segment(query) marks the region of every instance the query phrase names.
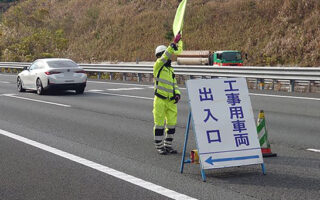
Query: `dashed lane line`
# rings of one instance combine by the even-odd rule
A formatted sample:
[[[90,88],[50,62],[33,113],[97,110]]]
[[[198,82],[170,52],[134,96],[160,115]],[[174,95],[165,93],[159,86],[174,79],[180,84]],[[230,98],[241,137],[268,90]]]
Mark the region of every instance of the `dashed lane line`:
[[[310,149],[306,149],[306,150],[315,152],[320,153],[320,150],[319,149],[315,149],[309,148]]]
[[[0,74],[0,76],[10,76],[8,77],[18,76],[16,75],[4,74]]]
[[[268,97],[283,98],[301,99],[304,100],[311,100],[320,101],[320,98],[314,98],[304,97],[288,96],[270,95],[265,94],[261,94],[249,93],[249,95],[254,96],[264,96]],[[131,98],[142,99],[153,100],[153,98],[139,96],[125,95],[104,92],[104,90],[88,90],[88,92],[96,93],[101,94],[116,96],[119,96]],[[111,90],[110,88],[109,90]]]
[[[146,87],[152,89],[155,87],[152,85],[144,85],[140,84],[126,83],[118,83],[110,82],[94,81],[86,81],[90,83],[106,84],[117,85],[132,86]],[[186,90],[186,88],[180,88],[178,89],[185,90]]]
[[[133,84],[129,83],[121,83],[109,82],[95,81],[88,81],[86,82],[93,83],[104,84],[119,85],[135,86],[146,87],[151,86],[149,85],[135,84],[131,83]]]
[[[287,96],[275,95],[265,94],[249,93],[249,95],[256,96],[261,96],[270,97],[281,98],[285,98],[298,99],[307,100],[311,100],[320,101],[320,98],[303,97],[293,96]]]
[[[88,90],[88,92],[103,92],[105,90]]]
[[[320,98],[303,97],[291,96],[272,95],[266,94],[253,93],[249,93],[249,95],[256,96],[263,96],[267,97],[284,98],[298,99],[307,100],[311,100],[320,101]],[[148,85],[135,84],[127,83],[117,83],[111,82],[93,81],[86,81],[90,83],[107,84],[120,85],[135,86],[146,87],[152,89],[153,87],[154,86]],[[0,74],[0,76],[17,76],[15,75],[14,75]],[[186,88],[178,88],[181,90],[186,90]]]
[[[22,99],[24,100],[37,102],[42,103],[54,105],[64,107],[71,107],[71,105],[62,104],[53,102],[40,100],[28,98],[19,96],[17,96],[14,94],[3,94],[1,95],[7,97],[11,98]]]
[[[320,98],[303,97],[291,96],[274,95],[266,94],[253,93],[249,93],[249,95],[254,96],[270,97],[281,98],[301,99],[304,100],[311,100],[320,101]],[[105,82],[93,81],[87,81],[92,83],[107,84],[122,85],[131,86],[135,86],[146,87],[151,89],[155,88],[151,85],[143,85],[139,84],[121,83]],[[186,90],[186,88],[182,88],[181,86],[180,90]]]
[[[111,93],[98,91],[96,90],[88,90],[87,92],[99,94],[114,96],[126,97],[128,98],[143,99],[148,100],[152,100],[155,98],[144,97],[140,96],[126,95]]]
[[[303,97],[291,96],[274,95],[266,94],[253,93],[249,93],[249,95],[254,96],[270,97],[279,98],[289,98],[294,99],[309,100],[320,101],[320,98]],[[111,82],[93,81],[86,81],[90,83],[107,84],[118,85],[135,86],[144,87],[148,88],[153,89],[153,86],[151,85],[134,84],[132,83],[117,83]],[[4,74],[0,74],[0,76],[15,76],[17,75]],[[181,90],[186,90],[186,88],[178,88]]]
[[[273,95],[267,94],[253,93],[249,93],[249,95],[254,96],[263,96],[267,97],[284,98],[300,99],[305,100],[313,100],[320,101],[320,98],[303,97],[291,96]],[[152,89],[155,87],[152,85],[143,85],[139,84],[123,83],[104,82],[94,81],[87,81],[87,82],[103,84],[121,85],[131,86],[135,86],[146,87],[150,89]],[[178,88],[181,90],[185,90],[188,88],[180,87]],[[116,89],[107,89],[110,90],[118,90]],[[129,91],[129,88],[128,89]]]
[[[0,83],[9,84],[11,82],[4,81],[0,81]]]
[[[105,90],[112,91],[122,91],[137,90],[142,90],[146,88],[138,87],[140,88],[119,88],[111,89],[107,89]]]
[[[125,173],[114,169],[89,160],[66,152],[50,146],[29,139],[15,134],[4,130],[0,129],[0,134],[11,138],[21,142],[43,150],[51,153],[61,157],[67,159],[96,170],[108,175],[115,177],[124,181],[148,190],[173,199],[182,200],[191,200],[196,199],[191,197],[177,192],[158,185],[152,183]]]

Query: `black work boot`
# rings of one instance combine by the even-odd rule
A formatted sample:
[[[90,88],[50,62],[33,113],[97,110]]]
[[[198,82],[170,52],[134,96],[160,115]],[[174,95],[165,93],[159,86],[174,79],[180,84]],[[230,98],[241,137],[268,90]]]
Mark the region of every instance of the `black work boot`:
[[[166,149],[163,147],[161,148],[156,149],[159,154],[162,155],[166,155],[167,153]]]
[[[172,147],[166,146],[164,147],[167,153],[172,154],[177,154],[177,150],[173,149]]]

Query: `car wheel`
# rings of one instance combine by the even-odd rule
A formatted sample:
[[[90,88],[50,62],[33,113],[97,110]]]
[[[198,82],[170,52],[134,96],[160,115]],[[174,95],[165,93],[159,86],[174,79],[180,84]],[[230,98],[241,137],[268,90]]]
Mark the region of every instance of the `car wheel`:
[[[76,94],[83,94],[85,89],[85,87],[80,87],[76,89]]]
[[[43,95],[44,93],[44,91],[41,80],[38,78],[36,82],[37,94],[39,95]]]
[[[24,92],[25,90],[22,85],[22,81],[20,77],[18,77],[17,80],[17,88],[19,92]]]

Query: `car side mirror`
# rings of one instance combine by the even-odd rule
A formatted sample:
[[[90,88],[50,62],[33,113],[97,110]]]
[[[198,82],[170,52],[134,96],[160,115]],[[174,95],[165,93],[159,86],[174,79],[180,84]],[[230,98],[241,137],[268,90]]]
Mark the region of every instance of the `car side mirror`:
[[[29,66],[25,66],[24,65],[23,70],[29,70]]]

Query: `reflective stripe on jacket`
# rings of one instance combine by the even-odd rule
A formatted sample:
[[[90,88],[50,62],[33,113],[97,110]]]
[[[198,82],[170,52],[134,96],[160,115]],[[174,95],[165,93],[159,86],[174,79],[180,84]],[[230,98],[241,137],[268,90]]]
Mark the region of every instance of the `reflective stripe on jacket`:
[[[170,45],[163,54],[156,62],[154,65],[153,70],[154,79],[155,83],[154,90],[155,90],[155,94],[169,99],[173,98],[175,94],[180,94],[180,93],[174,73],[174,69],[170,66],[164,66],[167,62],[167,61],[171,59],[173,53],[174,54],[176,55],[182,52],[183,43],[180,40],[177,44],[178,49],[176,52]]]

